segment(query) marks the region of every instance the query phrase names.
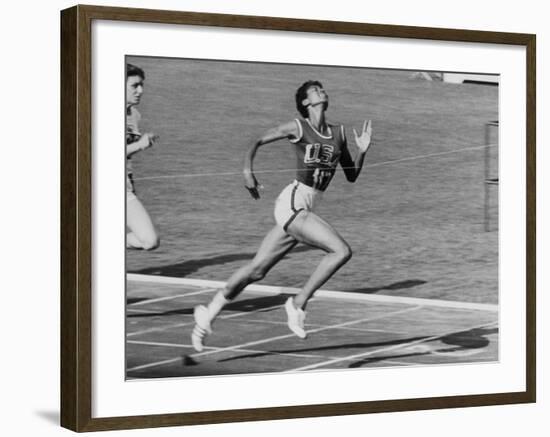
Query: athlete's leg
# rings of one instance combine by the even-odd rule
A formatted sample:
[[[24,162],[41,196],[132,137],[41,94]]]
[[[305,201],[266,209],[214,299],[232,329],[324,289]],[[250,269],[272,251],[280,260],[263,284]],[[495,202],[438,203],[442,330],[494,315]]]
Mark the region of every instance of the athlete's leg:
[[[297,243],[296,239],[287,234],[280,226],[274,226],[264,238],[253,260],[249,263],[235,272],[228,281],[224,290],[224,296],[230,300],[234,298],[249,284],[263,279],[270,269],[288,253]]]
[[[239,269],[229,278],[224,289],[217,293],[207,307],[207,316],[211,324],[227,303],[237,297],[246,286],[252,283],[263,279],[270,269],[287,253],[297,244],[296,239],[290,236],[279,226],[274,226],[264,238],[253,260]]]
[[[153,223],[147,211],[140,201],[136,196],[127,200],[127,226],[130,231],[127,235],[126,244],[126,248],[137,249],[152,250],[158,247],[160,242]]]
[[[296,239],[290,236],[279,226],[274,226],[264,238],[253,260],[236,271],[229,279],[224,289],[215,296],[208,306],[208,314],[211,321],[215,318],[227,302],[235,298],[248,284],[261,280],[276,263],[297,244]]]
[[[288,232],[294,236],[300,241],[313,246],[318,247],[327,252],[300,292],[295,296],[294,301],[295,307],[305,309],[307,302],[314,292],[319,288],[344,264],[351,258],[352,253],[350,247],[346,242],[330,224],[312,212],[305,211],[300,213],[288,228]]]
[[[195,308],[194,315],[196,323],[191,336],[193,346],[198,351],[202,351],[203,347],[203,340],[205,336],[211,333],[212,329],[211,327],[214,320],[226,304],[237,296],[245,287],[251,283],[261,280],[276,263],[284,257],[297,243],[296,239],[290,236],[279,226],[275,226],[268,233],[262,242],[255,256],[252,261],[235,272],[228,281],[225,288],[216,294],[210,302],[207,307],[201,305]]]

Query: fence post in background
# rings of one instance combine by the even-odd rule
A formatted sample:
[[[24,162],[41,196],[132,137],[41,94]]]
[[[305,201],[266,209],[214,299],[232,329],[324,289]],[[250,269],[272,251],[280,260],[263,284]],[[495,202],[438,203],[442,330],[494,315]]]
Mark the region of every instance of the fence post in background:
[[[485,135],[484,142],[485,146],[484,151],[484,228],[486,232],[491,231],[490,222],[490,202],[491,186],[498,186],[499,178],[491,175],[490,153],[491,147],[491,130],[494,126],[498,128],[499,124],[498,120],[496,121],[490,121],[485,124]]]

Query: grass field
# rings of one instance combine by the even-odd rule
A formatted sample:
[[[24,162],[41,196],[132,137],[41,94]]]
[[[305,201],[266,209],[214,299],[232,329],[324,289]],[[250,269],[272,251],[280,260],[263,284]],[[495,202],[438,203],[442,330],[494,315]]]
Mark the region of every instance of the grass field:
[[[366,118],[373,120],[374,143],[368,154],[363,172],[355,184],[348,184],[339,170],[325,195],[319,213],[336,227],[355,252],[352,260],[325,285],[327,289],[370,294],[383,294],[498,304],[498,231],[485,232],[483,210],[484,194],[484,126],[486,121],[498,119],[498,87],[450,84],[412,79],[412,72],[325,67],[138,58],[128,58],[146,71],[146,90],[139,108],[142,115],[141,131],[154,131],[162,136],[157,146],[133,157],[137,193],[150,212],[161,234],[161,247],[153,252],[127,251],[127,272],[178,277],[224,280],[253,256],[265,233],[273,226],[272,206],[279,191],[293,179],[294,157],[288,142],[283,141],[261,148],[254,163],[258,178],[265,187],[262,198],[255,202],[243,187],[241,172],[244,151],[265,129],[295,118],[294,91],[303,81],[312,78],[322,81],[330,96],[329,119],[344,123],[350,138],[353,126],[358,129]],[[305,247],[298,247],[269,273],[262,283],[281,286],[300,287],[323,254]],[[498,226],[496,186],[491,204],[493,227]],[[498,147],[490,148],[493,161],[498,159]]]

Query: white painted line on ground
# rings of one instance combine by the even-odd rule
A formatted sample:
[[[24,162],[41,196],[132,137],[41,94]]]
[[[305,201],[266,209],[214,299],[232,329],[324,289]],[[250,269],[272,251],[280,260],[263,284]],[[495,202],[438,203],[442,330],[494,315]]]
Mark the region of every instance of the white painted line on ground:
[[[367,322],[381,319],[417,310],[421,308],[421,306],[417,306],[372,317],[364,318],[327,326],[306,331],[310,334],[323,331]],[[292,333],[288,334],[272,337],[262,339],[237,345],[202,352],[191,355],[193,358],[205,356],[221,352],[230,351],[236,351],[248,347],[293,337],[296,336]],[[155,367],[175,362],[181,359],[180,357],[172,359],[159,361],[146,364],[140,366],[140,369]]]
[[[379,303],[396,304],[419,305],[433,307],[440,307],[470,310],[478,310],[492,312],[498,312],[498,305],[469,302],[451,301],[446,300],[383,295],[365,294],[347,292],[324,290],[317,290],[314,296],[319,297],[344,299],[365,301]],[[162,284],[171,284],[188,285],[208,287],[219,289],[225,287],[225,282],[197,279],[166,277],[151,275],[131,274],[127,274],[127,280],[137,282],[148,282]],[[283,293],[288,294],[295,294],[301,289],[292,287],[285,287],[250,284],[244,291],[270,294],[274,295]]]
[[[324,290],[319,296],[330,298],[342,299],[343,296],[348,299],[354,299],[379,303],[417,305],[432,307],[447,308],[452,308],[464,310],[478,310],[492,312],[498,312],[498,305],[469,302],[454,301],[428,298],[418,298],[399,296],[382,295],[362,294],[345,292],[331,291]]]
[[[182,357],[177,357],[179,358],[173,358],[161,361],[159,361],[155,362],[155,366],[162,366],[162,365],[174,363],[178,361],[181,361]],[[144,365],[136,366],[126,369],[127,372],[142,370],[147,368],[152,367],[149,363]]]
[[[391,330],[383,329],[375,329],[351,327],[344,327],[341,329],[345,329],[350,331],[363,332],[371,332],[391,334],[408,334],[408,332],[402,331]],[[251,323],[266,324],[277,325],[281,326],[282,325],[287,326],[287,321],[280,321],[257,319],[247,319],[242,322],[247,323]],[[314,324],[308,324],[309,327],[321,327],[326,325]]]
[[[150,275],[131,273],[127,273],[127,280],[135,282],[146,282],[160,284],[164,284],[185,285],[203,287],[205,286],[213,288],[222,288],[225,286],[225,282],[221,281],[208,280],[187,278],[171,277],[154,275]]]
[[[456,332],[456,328],[452,331],[441,334],[428,337],[421,339],[386,347],[384,347],[370,351],[339,358],[327,360],[322,362],[300,367],[285,371],[284,373],[294,372],[314,369],[319,367],[326,366],[340,362],[363,358],[376,354],[400,349],[427,342],[439,339],[452,334]],[[481,328],[495,325],[495,322],[491,322],[464,329],[463,330],[468,330]]]
[[[198,291],[192,292],[187,293],[161,297],[141,300],[137,302],[126,304],[129,306],[136,307],[134,306],[144,305],[164,301],[175,299],[182,297],[186,297],[196,295],[202,294],[210,292],[217,291],[217,288],[213,288],[209,287],[211,288],[202,289]]]
[[[131,308],[127,308],[127,312],[129,313],[144,314],[157,314],[160,312],[157,310],[151,310],[141,309]]]
[[[364,323],[389,317],[400,314],[414,311],[422,307],[418,306],[375,316],[359,319],[332,325],[324,326],[319,328],[309,329],[307,331],[308,335],[314,333],[320,332],[332,329]],[[249,346],[271,342],[276,340],[294,337],[296,335],[292,333],[288,334],[264,339],[263,339],[238,345],[227,347],[220,350],[234,350]],[[202,356],[212,354],[208,352],[202,352],[192,355],[195,356]]]
[[[176,328],[194,325],[194,321],[185,322],[164,326],[162,327],[150,328],[140,331],[138,331],[127,334],[127,337],[133,337],[137,335],[146,334],[152,332],[164,331],[170,328]],[[349,326],[338,328],[359,332],[376,332],[390,334],[407,334],[407,332],[393,330],[375,329],[350,327]],[[247,323],[267,324],[283,326],[287,325],[287,321],[272,321],[261,319],[247,319],[242,322]],[[223,315],[222,315],[217,319],[226,319],[244,316],[253,312],[239,312]],[[128,311],[137,313],[150,314],[159,314],[159,311],[149,310],[129,309]],[[263,308],[255,311],[260,312],[280,308],[280,305]],[[322,327],[326,325],[312,324],[307,325],[314,328],[317,327]]]
[[[169,329],[188,326],[190,325],[194,325],[194,321],[188,321],[190,322],[185,322],[169,325],[158,327],[144,329],[140,331],[131,332],[126,335],[127,338],[131,337],[150,333],[155,332],[161,332]]]
[[[327,358],[327,355],[310,354],[270,351],[254,349],[239,349],[239,352],[257,354],[271,355],[288,356],[296,357],[301,358]],[[166,342],[158,342],[134,340],[130,340],[126,343],[133,344],[150,346],[169,347],[174,348],[189,349],[193,349],[192,344],[185,344]],[[205,346],[205,349],[214,350],[219,350],[223,348],[210,346]],[[135,368],[131,368],[127,371],[136,370]],[[335,357],[328,357],[331,358],[337,358]]]
[[[174,328],[183,327],[191,325],[194,325],[194,320],[188,322],[184,322],[170,325],[166,325],[161,327],[149,328],[143,330],[130,333],[127,334],[127,338],[135,336],[152,332],[156,332],[163,331]],[[260,312],[267,311],[281,307],[281,305],[275,305],[270,307],[260,308],[256,310],[245,312],[240,312],[225,314],[220,315],[218,319],[228,319],[256,313]]]

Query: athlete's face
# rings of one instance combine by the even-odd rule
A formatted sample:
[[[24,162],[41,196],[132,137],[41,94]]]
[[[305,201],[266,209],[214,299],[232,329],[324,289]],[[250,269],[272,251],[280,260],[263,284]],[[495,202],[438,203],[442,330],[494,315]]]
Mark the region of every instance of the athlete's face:
[[[320,86],[316,85],[313,85],[308,88],[306,92],[307,98],[303,102],[304,106],[312,108],[322,104],[322,108],[325,112],[328,108],[328,95],[324,89]]]
[[[129,76],[127,79],[126,97],[127,101],[127,106],[130,106],[139,104],[144,88],[144,83],[143,79],[139,76]]]
[[[322,87],[315,85],[312,86],[307,89],[307,99],[310,105],[314,106],[323,103],[328,103],[328,95]]]

